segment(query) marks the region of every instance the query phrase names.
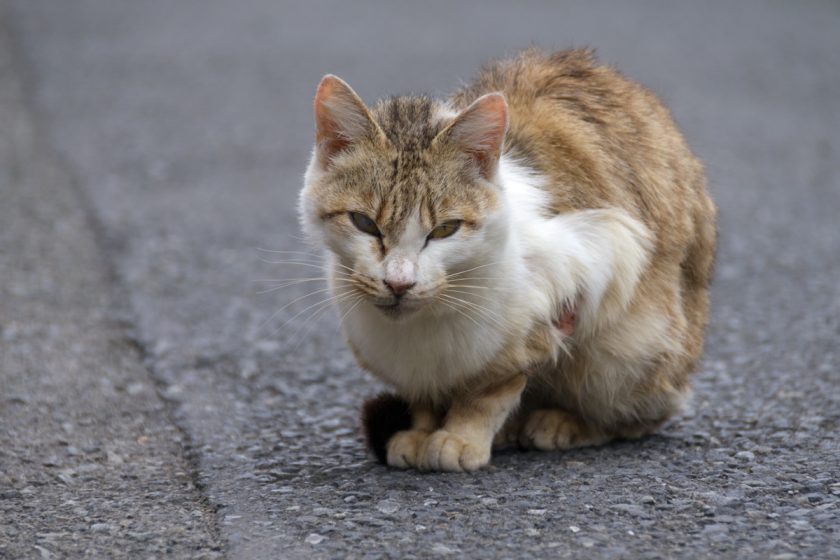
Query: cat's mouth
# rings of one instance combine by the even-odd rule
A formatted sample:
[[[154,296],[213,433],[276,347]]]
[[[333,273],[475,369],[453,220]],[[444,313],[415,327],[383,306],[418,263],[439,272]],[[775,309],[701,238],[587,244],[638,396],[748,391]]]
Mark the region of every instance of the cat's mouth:
[[[401,299],[395,299],[388,301],[374,301],[374,306],[387,316],[394,319],[402,318],[410,314],[417,309],[417,307],[409,304],[407,305],[405,301]]]

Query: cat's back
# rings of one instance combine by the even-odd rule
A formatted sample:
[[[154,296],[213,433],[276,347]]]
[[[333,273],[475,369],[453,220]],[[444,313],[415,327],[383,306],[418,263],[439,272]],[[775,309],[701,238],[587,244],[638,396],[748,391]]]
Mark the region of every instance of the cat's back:
[[[709,237],[709,251],[713,250],[714,207],[706,193],[703,168],[691,152],[668,111],[653,93],[624,77],[612,68],[598,64],[591,50],[572,50],[549,53],[531,48],[514,58],[495,62],[481,70],[472,83],[452,96],[455,107],[462,108],[484,93],[501,90],[509,102],[510,126],[506,142],[506,153],[520,160],[546,176],[554,211],[560,213],[582,209],[614,207],[622,208],[646,225],[656,237],[657,253],[683,252],[699,235]]]

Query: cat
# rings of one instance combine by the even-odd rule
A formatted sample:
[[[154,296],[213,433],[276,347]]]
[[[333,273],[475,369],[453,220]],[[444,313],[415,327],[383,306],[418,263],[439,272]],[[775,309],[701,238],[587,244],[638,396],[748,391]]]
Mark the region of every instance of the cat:
[[[346,338],[360,366],[394,388],[396,394],[369,408],[367,422],[380,455],[389,466],[430,471],[473,471],[489,464],[493,447],[513,444],[544,450],[565,449],[648,435],[679,410],[690,390],[689,376],[702,353],[716,240],[716,209],[706,190],[704,172],[666,109],[652,93],[598,62],[590,49],[548,53],[532,48],[512,58],[491,63],[446,102],[422,96],[395,96],[368,108],[344,80],[325,75],[315,95],[315,146],[298,203],[302,226],[308,237],[325,250],[332,292],[338,300]]]

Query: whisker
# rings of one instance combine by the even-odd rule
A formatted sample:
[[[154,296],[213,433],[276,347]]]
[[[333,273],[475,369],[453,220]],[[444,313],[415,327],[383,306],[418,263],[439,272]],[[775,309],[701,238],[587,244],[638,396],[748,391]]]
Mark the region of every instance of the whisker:
[[[336,266],[342,267],[343,268],[351,272],[351,273],[358,274],[364,276],[362,273],[356,270],[341,263],[335,262],[337,263],[332,263]]]
[[[346,292],[328,297],[305,308],[286,321],[278,328],[273,330],[272,333],[275,334],[287,326],[292,321],[298,317],[303,313],[317,306],[326,304],[335,300],[352,292],[355,288],[349,288]],[[274,313],[270,319],[273,319],[282,308]]]
[[[256,292],[257,295],[265,294],[277,291],[281,289],[312,282],[322,281],[326,281],[328,279],[310,279],[306,280],[301,280],[293,281],[282,284],[261,290]],[[339,281],[349,282],[348,280],[338,279]]]
[[[478,297],[489,302],[495,303],[497,300],[484,295],[467,290],[454,290],[448,289],[447,292],[451,292],[461,294],[469,295]]]
[[[363,275],[363,274],[355,269],[338,262],[332,263],[319,263],[296,260],[269,260],[258,256],[261,261],[268,264],[288,264],[293,265],[308,266],[322,269],[323,270],[327,270],[331,265],[345,269],[351,273]],[[341,273],[341,271],[333,271],[336,273]]]
[[[322,251],[323,247],[314,240],[305,236],[292,234],[293,233],[287,233],[280,236],[283,238],[295,242],[293,243],[280,243],[281,246],[288,246],[290,245],[307,249],[311,249],[313,251]]]
[[[448,284],[447,290],[449,287],[462,288],[471,288],[488,290],[499,291],[504,291],[504,288],[484,286],[464,284]]]
[[[477,303],[466,300],[465,299],[450,295],[447,293],[442,293],[441,296],[450,298],[457,301],[476,307],[480,309],[488,312],[500,319],[502,318],[493,310]]]
[[[328,271],[328,266],[322,263],[320,264],[310,262],[294,261],[289,260],[277,261],[268,260],[258,257],[263,262],[269,264],[283,264],[290,265],[307,266],[313,268],[317,268],[324,271]],[[351,276],[345,272],[333,270],[332,273],[348,276]],[[338,266],[341,266],[355,273],[356,271],[338,263]]]
[[[277,254],[297,254],[319,258],[322,256],[314,252],[302,251],[275,250],[274,250],[259,247],[255,250],[262,252],[272,253]]]
[[[441,294],[439,297],[445,298],[452,303],[458,302],[469,307],[484,318],[490,321],[503,331],[510,335],[516,335],[497,313],[490,309],[475,303],[453,296],[446,294]]]
[[[290,278],[283,278],[261,279],[256,279],[252,282],[274,282],[297,281],[322,280],[327,280],[330,278],[326,276],[319,277],[312,277]]]
[[[441,299],[439,300],[443,303],[448,303],[450,307],[455,306],[459,309],[463,311],[468,312],[466,315],[473,318],[472,313],[475,313],[484,318],[483,315],[479,314],[477,310],[464,302],[453,300],[449,298]],[[480,325],[482,328],[486,328],[486,325]]]
[[[262,329],[281,312],[285,309],[297,302],[317,294],[327,292],[332,289],[328,287],[326,288],[320,289],[306,294],[295,299],[285,304],[280,308],[273,313],[259,328]]]
[[[473,317],[462,309],[459,308],[454,305],[454,302],[448,302],[442,299],[439,299],[440,302],[448,308],[454,311],[473,322],[479,328],[483,329],[485,326],[481,324]]]
[[[464,277],[457,278],[453,281],[476,281],[483,280],[498,281],[502,281],[507,280],[507,278],[499,277],[487,277],[470,276]]]
[[[448,296],[460,301],[476,309],[477,312],[481,311],[483,316],[490,320],[493,320],[498,327],[508,334],[514,336],[517,334],[501,316],[493,310],[479,304],[458,298],[454,296]],[[480,294],[467,291],[451,290],[446,290],[461,294],[476,296],[489,302],[496,303],[495,299]]]
[[[340,317],[337,329],[339,332],[342,327],[344,321],[351,312],[365,299],[363,295],[359,295],[352,303],[351,307]]]
[[[318,319],[323,316],[326,311],[331,308],[333,303],[339,302],[346,297],[352,297],[352,295],[342,294],[335,298],[329,298],[323,302],[321,306],[314,310],[300,325],[297,329],[299,331],[296,336],[297,341],[293,346],[291,351],[294,352],[303,342],[317,323]]]
[[[478,269],[496,265],[501,263],[501,261],[494,262],[488,263],[481,265],[465,270],[457,272],[458,273],[449,274],[445,277],[452,278]]]
[[[276,283],[286,285],[292,285],[310,282],[323,281],[329,280],[329,277],[314,277],[310,278],[293,278],[271,279],[256,279],[252,282],[259,283]]]
[[[287,237],[294,240],[299,241],[306,243],[308,243],[312,241],[312,240],[306,237],[298,235],[291,234],[287,234]]]
[[[351,299],[351,306],[341,317],[338,324],[336,332],[340,332],[344,319],[364,300],[364,295],[357,295],[354,300],[352,295],[343,295],[334,301],[329,301],[323,306],[315,310],[309,318],[303,324],[310,323],[310,319],[316,318],[302,331],[297,343],[292,347],[291,352],[294,352],[303,342],[317,323],[317,318],[314,316],[322,316],[325,311],[330,308],[332,303],[340,302],[344,299]]]
[[[307,266],[323,269],[326,267],[323,263],[308,262],[304,261],[282,260],[279,261],[266,259],[260,256],[257,256],[258,259],[263,262],[269,264],[285,264]]]

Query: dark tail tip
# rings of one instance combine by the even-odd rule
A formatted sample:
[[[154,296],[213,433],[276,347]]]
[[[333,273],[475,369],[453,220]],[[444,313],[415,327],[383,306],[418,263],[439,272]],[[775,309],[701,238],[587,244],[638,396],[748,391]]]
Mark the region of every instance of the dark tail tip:
[[[362,410],[362,421],[365,439],[368,447],[380,463],[387,464],[387,444],[390,438],[398,431],[410,429],[411,425],[411,412],[408,403],[396,395],[389,393],[382,393],[365,401]]]

